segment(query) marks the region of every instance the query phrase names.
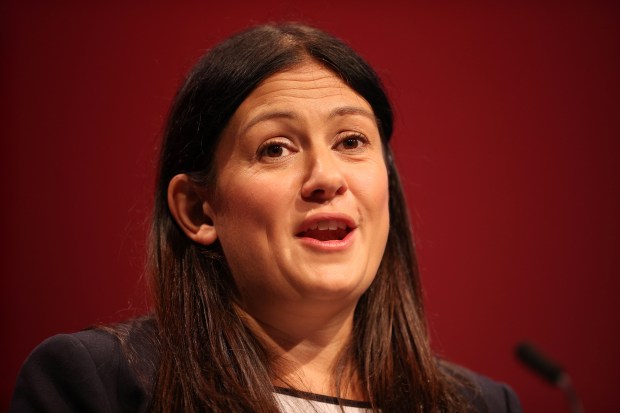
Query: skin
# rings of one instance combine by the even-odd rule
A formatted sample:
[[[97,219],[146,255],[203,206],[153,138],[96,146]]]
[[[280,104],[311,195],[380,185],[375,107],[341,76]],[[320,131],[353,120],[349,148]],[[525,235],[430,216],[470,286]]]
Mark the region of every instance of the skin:
[[[340,352],[351,337],[353,313],[358,300],[373,281],[384,252],[389,226],[387,170],[383,158],[382,144],[374,115],[368,102],[350,88],[332,72],[311,60],[290,69],[273,75],[261,83],[238,108],[224,131],[216,153],[216,185],[210,196],[201,196],[200,190],[192,187],[185,176],[177,176],[171,183],[168,195],[172,213],[193,240],[207,244],[219,239],[239,291],[238,307],[250,326],[281,362],[279,385],[291,384],[314,393],[331,394],[331,369]],[[191,216],[197,202],[201,203],[203,220]],[[347,392],[352,399],[357,397],[354,387]]]

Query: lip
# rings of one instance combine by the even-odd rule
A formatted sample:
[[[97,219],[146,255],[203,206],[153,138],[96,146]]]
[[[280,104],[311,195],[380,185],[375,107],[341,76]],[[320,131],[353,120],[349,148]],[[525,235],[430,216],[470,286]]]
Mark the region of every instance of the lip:
[[[314,249],[326,252],[333,251],[341,251],[346,249],[353,243],[358,225],[354,219],[347,214],[339,213],[319,213],[307,217],[298,227],[295,232],[295,237],[303,244]],[[341,239],[323,240],[303,236],[302,233],[316,226],[320,223],[326,221],[335,221],[340,225],[344,224],[349,232]]]

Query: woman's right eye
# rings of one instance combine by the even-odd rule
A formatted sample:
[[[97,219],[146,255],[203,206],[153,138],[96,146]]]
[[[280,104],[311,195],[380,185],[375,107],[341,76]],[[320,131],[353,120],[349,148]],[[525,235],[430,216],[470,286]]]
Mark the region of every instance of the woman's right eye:
[[[273,158],[277,158],[285,156],[290,154],[291,152],[284,144],[276,142],[277,143],[269,143],[263,146],[259,151],[259,156],[262,157]]]

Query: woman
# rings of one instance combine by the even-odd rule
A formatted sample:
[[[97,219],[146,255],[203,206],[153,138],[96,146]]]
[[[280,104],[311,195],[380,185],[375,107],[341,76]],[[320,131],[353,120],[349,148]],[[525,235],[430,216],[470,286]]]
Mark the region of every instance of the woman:
[[[431,352],[422,304],[422,296],[403,193],[388,144],[392,131],[392,110],[376,73],[348,46],[323,32],[301,25],[259,26],[232,37],[208,52],[191,72],[173,104],[162,146],[150,243],[150,258],[155,314],[118,326],[53,337],[37,348],[22,367],[11,411],[204,411],[231,412],[330,411],[435,412],[460,411],[520,411],[515,395],[506,387],[437,360]]]

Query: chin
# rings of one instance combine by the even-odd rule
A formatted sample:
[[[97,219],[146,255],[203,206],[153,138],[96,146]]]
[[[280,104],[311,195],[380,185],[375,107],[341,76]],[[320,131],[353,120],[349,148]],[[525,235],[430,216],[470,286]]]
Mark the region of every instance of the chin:
[[[323,274],[320,278],[323,278],[319,282],[311,283],[304,283],[302,290],[304,296],[310,298],[325,302],[340,300],[344,300],[349,301],[353,300],[357,301],[361,295],[365,292],[372,282],[373,277],[358,278],[357,282],[348,277],[344,277],[340,274],[332,276]]]

